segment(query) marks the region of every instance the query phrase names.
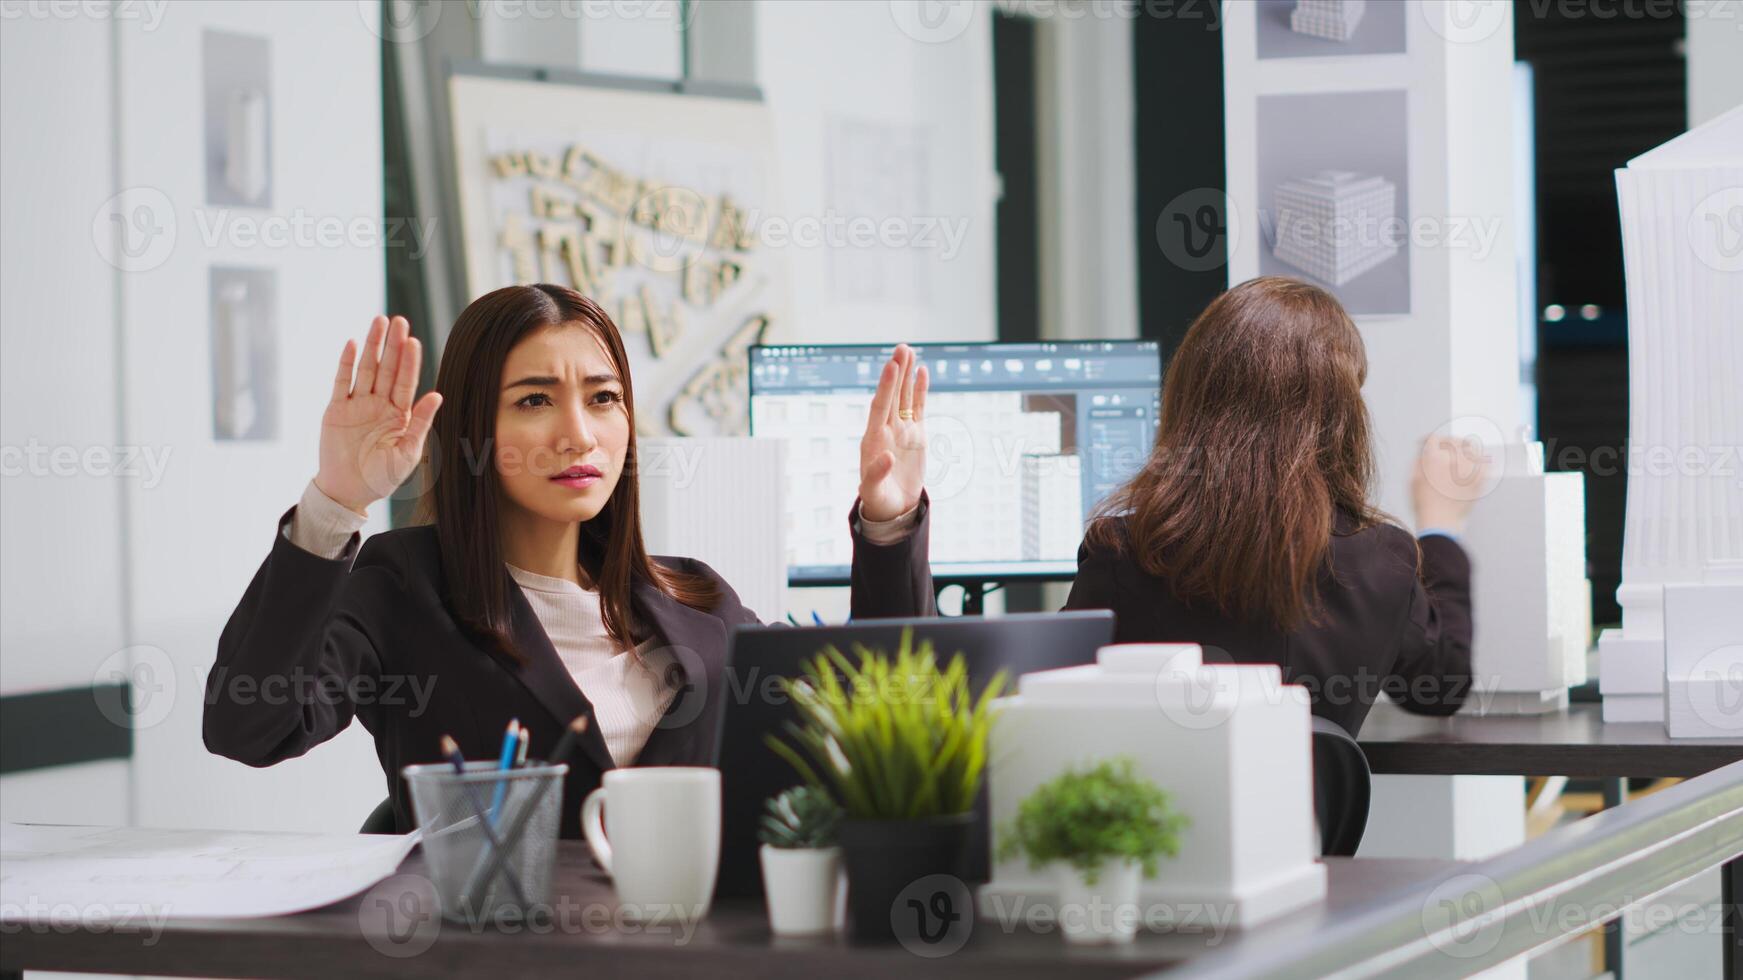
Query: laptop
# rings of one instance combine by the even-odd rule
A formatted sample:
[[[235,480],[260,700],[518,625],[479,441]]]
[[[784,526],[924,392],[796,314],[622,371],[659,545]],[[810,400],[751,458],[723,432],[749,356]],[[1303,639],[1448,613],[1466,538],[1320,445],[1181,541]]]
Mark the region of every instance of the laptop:
[[[1076,610],[1056,613],[1015,614],[991,618],[967,617],[870,620],[823,627],[737,626],[731,634],[725,671],[726,691],[720,721],[716,762],[722,774],[722,856],[716,893],[720,897],[751,897],[763,894],[756,831],[766,800],[802,782],[791,766],[764,743],[765,734],[781,734],[785,722],[798,717],[786,699],[766,697],[778,678],[801,676],[803,664],[831,644],[853,660],[855,643],[894,654],[904,629],[912,628],[914,645],[930,640],[941,668],[959,651],[965,658],[972,693],[977,696],[1000,670],[1007,671],[1007,691],[1015,691],[1015,677],[1031,672],[1093,663],[1097,649],[1112,642],[1116,620],[1110,610]],[[989,835],[985,784],[983,780],[970,841],[969,872],[973,881],[987,880]]]

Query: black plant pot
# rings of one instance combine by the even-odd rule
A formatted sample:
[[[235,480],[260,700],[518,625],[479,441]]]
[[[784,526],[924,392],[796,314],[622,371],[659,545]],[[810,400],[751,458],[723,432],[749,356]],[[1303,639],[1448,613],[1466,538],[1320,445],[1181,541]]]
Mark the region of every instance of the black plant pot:
[[[894,908],[903,891],[915,882],[932,875],[950,875],[966,884],[968,848],[973,824],[973,812],[911,820],[843,820],[838,835],[848,880],[847,915],[850,937],[857,942],[887,942],[897,939],[892,915],[908,912]]]

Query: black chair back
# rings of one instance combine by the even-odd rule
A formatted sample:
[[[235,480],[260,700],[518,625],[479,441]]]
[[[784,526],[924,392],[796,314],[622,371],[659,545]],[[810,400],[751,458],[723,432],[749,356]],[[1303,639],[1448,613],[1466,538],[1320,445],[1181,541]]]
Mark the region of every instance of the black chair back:
[[[386,798],[373,809],[364,822],[359,832],[365,834],[396,834],[396,822],[391,798]]]
[[[1354,738],[1335,722],[1315,716],[1312,720],[1313,779],[1316,815],[1321,835],[1321,852],[1323,856],[1354,856],[1364,834],[1371,802],[1371,772],[1364,753]]]

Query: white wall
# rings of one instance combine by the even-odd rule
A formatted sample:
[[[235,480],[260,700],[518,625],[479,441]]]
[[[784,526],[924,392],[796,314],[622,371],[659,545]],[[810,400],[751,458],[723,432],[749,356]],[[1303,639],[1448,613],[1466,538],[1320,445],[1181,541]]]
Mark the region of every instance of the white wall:
[[[379,40],[354,5],[283,2],[175,6],[155,31],[124,25],[119,56],[125,78],[150,81],[120,89],[120,186],[157,188],[176,210],[175,250],[154,270],[128,273],[121,291],[126,435],[144,443],[174,447],[174,460],[158,488],[129,488],[132,641],[161,649],[176,674],[176,697],[166,717],[136,735],[137,818],[141,824],[354,830],[387,790],[371,743],[360,725],[296,761],[257,771],[206,753],[200,739],[203,681],[215,658],[217,635],[271,545],[275,524],[316,470],[320,419],[344,339],[361,336],[385,302],[382,251],[359,234],[324,240],[310,236],[278,247],[223,235],[209,244],[210,229],[336,219],[379,227],[382,211]],[[280,436],[271,442],[215,442],[211,428],[207,274],[214,264],[277,269]],[[209,29],[263,36],[270,40],[272,207],[223,209],[204,205],[201,68],[203,33]],[[386,526],[380,504],[369,532]]]
[[[929,281],[930,299],[894,292],[877,302],[846,301],[830,290],[827,249],[789,247],[793,289],[791,322],[778,331],[779,342],[877,342],[993,339],[995,335],[994,224],[996,193],[993,148],[991,13],[977,4],[968,20],[919,39],[902,29],[913,24],[902,4],[804,2],[764,3],[756,9],[761,87],[773,115],[781,165],[782,211],[793,220],[828,216],[832,200],[826,186],[831,167],[850,167],[852,162],[830,160],[829,126],[834,120],[917,130],[925,149],[927,204],[920,214],[872,215],[916,222],[933,217],[958,224],[967,233],[957,253],[947,257],[942,250],[922,250],[921,262]]]
[[[1687,104],[1688,125],[1691,129],[1743,103],[1743,10],[1719,0],[1693,0],[1685,5],[1686,22]]]
[[[269,547],[274,524],[315,470],[319,420],[341,345],[383,307],[379,42],[368,5],[288,3],[172,4],[150,18],[96,7],[7,18],[0,41],[0,191],[6,219],[0,226],[0,436],[8,454],[0,505],[0,602],[4,608],[0,690],[8,694],[105,682],[116,667],[136,680],[135,758],[22,773],[4,779],[4,818],[169,825],[353,830],[386,787],[367,734],[358,727],[300,761],[257,771],[207,754],[201,740],[202,688],[220,629]],[[221,444],[213,439],[207,279],[212,264],[278,269],[279,435],[272,441]],[[206,206],[201,35],[209,28],[264,37],[270,41],[272,209]],[[31,471],[31,445],[77,449],[138,447],[167,462],[155,476],[116,474],[86,462],[82,476]],[[155,226],[154,248],[136,260],[117,250],[110,219],[123,188],[122,218]],[[331,240],[295,233],[296,223],[335,218],[358,229]],[[234,239],[229,231],[289,231],[290,241]]]
[[[7,20],[0,28],[0,254],[0,442],[6,454],[0,492],[0,695],[90,685],[107,659],[123,648],[121,482],[94,469],[66,465],[65,453],[118,445],[114,311],[115,271],[99,254],[91,222],[112,190],[111,25],[101,18]],[[128,815],[128,765],[112,762],[19,774],[0,779],[0,814],[7,819],[125,821]],[[34,445],[45,453],[59,449],[64,457],[24,458]]]
[[[1137,338],[1138,334],[1138,299],[1132,19],[1125,17],[1052,18],[1039,19],[1036,26],[1037,162],[1039,192],[1040,336],[1051,339]]]

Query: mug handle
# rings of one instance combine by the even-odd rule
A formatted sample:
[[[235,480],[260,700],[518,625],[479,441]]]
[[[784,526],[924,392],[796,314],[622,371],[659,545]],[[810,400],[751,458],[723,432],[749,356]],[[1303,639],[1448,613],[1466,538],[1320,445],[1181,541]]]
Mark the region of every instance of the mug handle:
[[[605,834],[601,812],[606,796],[606,789],[602,786],[590,792],[584,801],[581,812],[580,821],[583,833],[598,863],[610,876],[613,872],[612,861],[612,851]]]

